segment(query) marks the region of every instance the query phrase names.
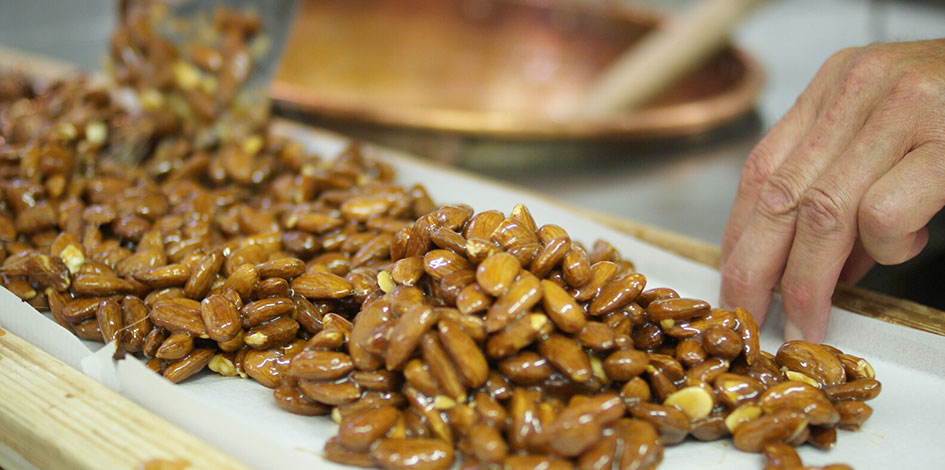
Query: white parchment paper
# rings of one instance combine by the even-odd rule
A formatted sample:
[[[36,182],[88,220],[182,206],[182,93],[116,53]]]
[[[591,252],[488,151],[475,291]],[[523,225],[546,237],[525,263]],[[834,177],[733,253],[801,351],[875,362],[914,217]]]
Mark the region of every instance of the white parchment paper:
[[[5,290],[0,288],[0,325],[81,371],[253,467],[261,469],[341,469],[346,467],[322,460],[320,454],[326,440],[336,432],[336,425],[327,417],[303,417],[284,412],[275,405],[270,390],[250,380],[205,374],[174,386],[133,358],[115,362],[111,360],[111,346],[81,341]],[[945,460],[942,424],[945,419],[945,338],[878,321],[835,308],[825,342],[870,360],[883,387],[881,395],[870,403],[875,412],[860,432],[839,432],[836,448],[825,452],[806,446],[798,449],[806,465],[846,462],[858,469],[939,469]],[[508,212],[516,202],[526,203],[539,224],[554,223],[564,227],[574,239],[590,243],[598,237],[608,240],[648,278],[648,286],[670,286],[685,296],[702,298],[716,304],[719,285],[718,272],[656,248],[565,211],[537,197],[500,186],[391,151],[371,148],[368,152],[395,164],[402,184],[423,183],[437,203],[464,202],[478,210],[497,209]],[[762,456],[738,452],[729,441],[706,443],[690,441],[667,449],[661,469],[758,469],[764,464]],[[335,135],[293,126],[283,126],[280,131],[293,135],[324,156],[336,155],[346,144],[346,140]],[[782,343],[783,317],[778,297],[762,330],[762,347],[773,352]],[[553,187],[546,190],[553,197]]]

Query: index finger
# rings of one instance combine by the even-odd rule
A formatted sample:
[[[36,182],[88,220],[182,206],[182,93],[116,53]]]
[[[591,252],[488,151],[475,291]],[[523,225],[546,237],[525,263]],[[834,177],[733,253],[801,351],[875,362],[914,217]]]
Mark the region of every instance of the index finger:
[[[723,234],[721,248],[721,262],[725,263],[739,238],[758,199],[761,189],[768,179],[796,148],[803,136],[807,134],[816,122],[819,112],[817,103],[823,101],[829,87],[836,82],[845,69],[845,63],[852,52],[850,48],[836,53],[827,60],[807,87],[788,111],[761,140],[752,151],[746,161],[741,173],[737,192]]]
[[[770,303],[773,289],[778,283],[788,261],[797,228],[797,206],[811,186],[839,157],[862,128],[877,106],[875,98],[885,91],[884,85],[862,87],[858,80],[842,84],[839,92],[834,93],[809,133],[801,139],[799,145],[759,189],[756,203],[752,208],[744,229],[722,266],[721,301],[726,306],[741,306],[763,321]]]

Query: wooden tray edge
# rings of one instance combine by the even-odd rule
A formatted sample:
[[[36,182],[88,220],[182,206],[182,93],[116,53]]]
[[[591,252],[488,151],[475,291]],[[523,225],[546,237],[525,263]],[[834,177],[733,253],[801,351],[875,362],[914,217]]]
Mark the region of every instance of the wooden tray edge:
[[[104,468],[155,469],[244,469],[248,467],[194,436],[88,377],[11,332],[0,329],[0,381],[0,441],[0,452],[16,454],[0,456],[0,460],[12,470],[25,461],[39,468],[56,468],[82,470],[96,470]]]

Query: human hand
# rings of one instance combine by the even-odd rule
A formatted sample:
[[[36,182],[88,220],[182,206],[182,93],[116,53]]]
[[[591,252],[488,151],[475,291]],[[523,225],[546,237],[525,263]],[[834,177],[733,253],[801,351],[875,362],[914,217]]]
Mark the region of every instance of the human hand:
[[[743,307],[763,322],[775,288],[779,281],[787,323],[785,338],[822,342],[827,326],[832,294],[838,280],[856,283],[875,263],[898,264],[916,256],[928,241],[927,223],[945,204],[945,39],[915,42],[879,44],[842,50],[828,59],[793,106],[752,151],[743,168],[737,194],[722,238],[722,304]]]

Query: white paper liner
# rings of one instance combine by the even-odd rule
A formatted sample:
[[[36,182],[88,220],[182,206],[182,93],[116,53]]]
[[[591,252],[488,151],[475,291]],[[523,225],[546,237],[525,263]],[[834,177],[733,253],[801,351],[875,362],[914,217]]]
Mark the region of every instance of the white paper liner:
[[[337,426],[327,417],[303,417],[284,412],[275,405],[271,391],[250,380],[221,377],[207,373],[174,386],[134,359],[111,361],[112,348],[81,341],[7,291],[0,288],[0,325],[213,445],[258,469],[340,469],[348,467],[324,461],[320,456],[325,441],[335,434]],[[827,453],[807,446],[798,449],[806,465],[846,462],[858,469],[938,468],[945,459],[945,445],[941,445],[941,424],[945,415],[945,338],[875,320],[834,307],[826,342],[870,360],[883,386],[883,393],[870,403],[875,412],[860,432],[839,432],[836,447]],[[393,163],[403,184],[423,183],[437,203],[464,202],[478,210],[497,209],[508,212],[516,202],[526,203],[539,224],[554,223],[564,227],[574,239],[590,243],[598,237],[608,240],[648,278],[648,286],[671,286],[684,296],[702,298],[716,304],[720,279],[718,272],[659,249],[558,208],[543,199],[439,167],[432,163],[405,157],[396,152],[371,148],[367,151]],[[706,443],[691,441],[667,449],[661,469],[758,469],[764,464],[762,456],[736,451],[729,440]],[[333,156],[346,146],[346,140],[335,135],[294,126],[281,128],[325,156]],[[783,316],[777,295],[762,331],[762,348],[774,352],[782,342]]]

